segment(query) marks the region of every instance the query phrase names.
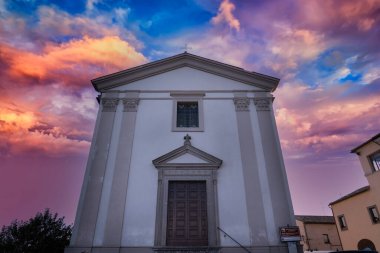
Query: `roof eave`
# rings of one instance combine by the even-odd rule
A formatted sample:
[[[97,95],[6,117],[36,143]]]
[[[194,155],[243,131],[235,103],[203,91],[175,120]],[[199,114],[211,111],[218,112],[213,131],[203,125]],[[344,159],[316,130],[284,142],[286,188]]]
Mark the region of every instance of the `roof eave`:
[[[359,145],[350,151],[350,153],[357,153],[358,150],[367,144],[379,138],[380,138],[380,133],[379,133],[374,136],[370,138],[370,139]]]
[[[333,216],[329,216],[311,215],[295,215],[296,220],[303,222],[305,224],[335,224],[335,221]]]
[[[356,196],[362,193],[369,191],[370,187],[369,186],[366,186],[362,187],[342,197],[330,203],[329,202],[329,206],[333,205],[348,199],[352,197]]]

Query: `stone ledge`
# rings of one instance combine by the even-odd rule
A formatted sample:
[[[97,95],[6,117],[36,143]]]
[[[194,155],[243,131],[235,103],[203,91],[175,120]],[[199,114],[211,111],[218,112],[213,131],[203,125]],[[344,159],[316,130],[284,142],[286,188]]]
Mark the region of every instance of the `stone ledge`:
[[[218,247],[210,247],[204,246],[206,247],[159,247],[153,248],[153,251],[157,253],[219,253],[220,248]]]

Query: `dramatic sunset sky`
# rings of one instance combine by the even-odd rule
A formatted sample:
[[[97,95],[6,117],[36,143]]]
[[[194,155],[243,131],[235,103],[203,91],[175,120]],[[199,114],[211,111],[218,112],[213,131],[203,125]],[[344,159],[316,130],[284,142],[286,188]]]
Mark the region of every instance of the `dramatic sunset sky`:
[[[259,0],[175,0],[145,1],[124,0],[116,1],[94,0],[51,1],[45,0],[0,0],[0,227],[15,219],[26,219],[47,208],[65,217],[70,225],[74,219],[97,111],[96,93],[93,89],[90,79],[183,52],[186,44],[191,53],[280,78],[281,82],[275,93],[274,107],[294,206],[296,214],[310,214],[331,215],[328,203],[367,184],[357,158],[350,150],[380,131],[380,0],[283,0],[279,1]]]

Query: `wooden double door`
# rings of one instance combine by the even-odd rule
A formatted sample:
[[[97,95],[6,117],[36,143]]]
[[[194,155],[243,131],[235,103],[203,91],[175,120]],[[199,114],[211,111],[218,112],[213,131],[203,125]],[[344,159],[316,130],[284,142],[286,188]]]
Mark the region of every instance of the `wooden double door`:
[[[206,181],[169,181],[168,194],[167,221],[166,244],[168,246],[208,246],[208,232],[207,209],[207,200]]]

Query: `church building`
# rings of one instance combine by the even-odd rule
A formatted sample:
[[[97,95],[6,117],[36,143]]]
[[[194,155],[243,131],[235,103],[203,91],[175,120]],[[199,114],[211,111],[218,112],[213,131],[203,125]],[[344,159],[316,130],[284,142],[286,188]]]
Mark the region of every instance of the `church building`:
[[[215,61],[184,52],[174,56],[94,79],[91,83],[99,94],[100,105],[70,245],[65,249],[65,253],[147,253],[160,252],[165,253],[210,252],[237,253],[244,252],[276,253],[297,252],[292,243],[282,242],[279,228],[296,225],[272,104],[274,99],[272,95],[279,83],[279,79]]]

